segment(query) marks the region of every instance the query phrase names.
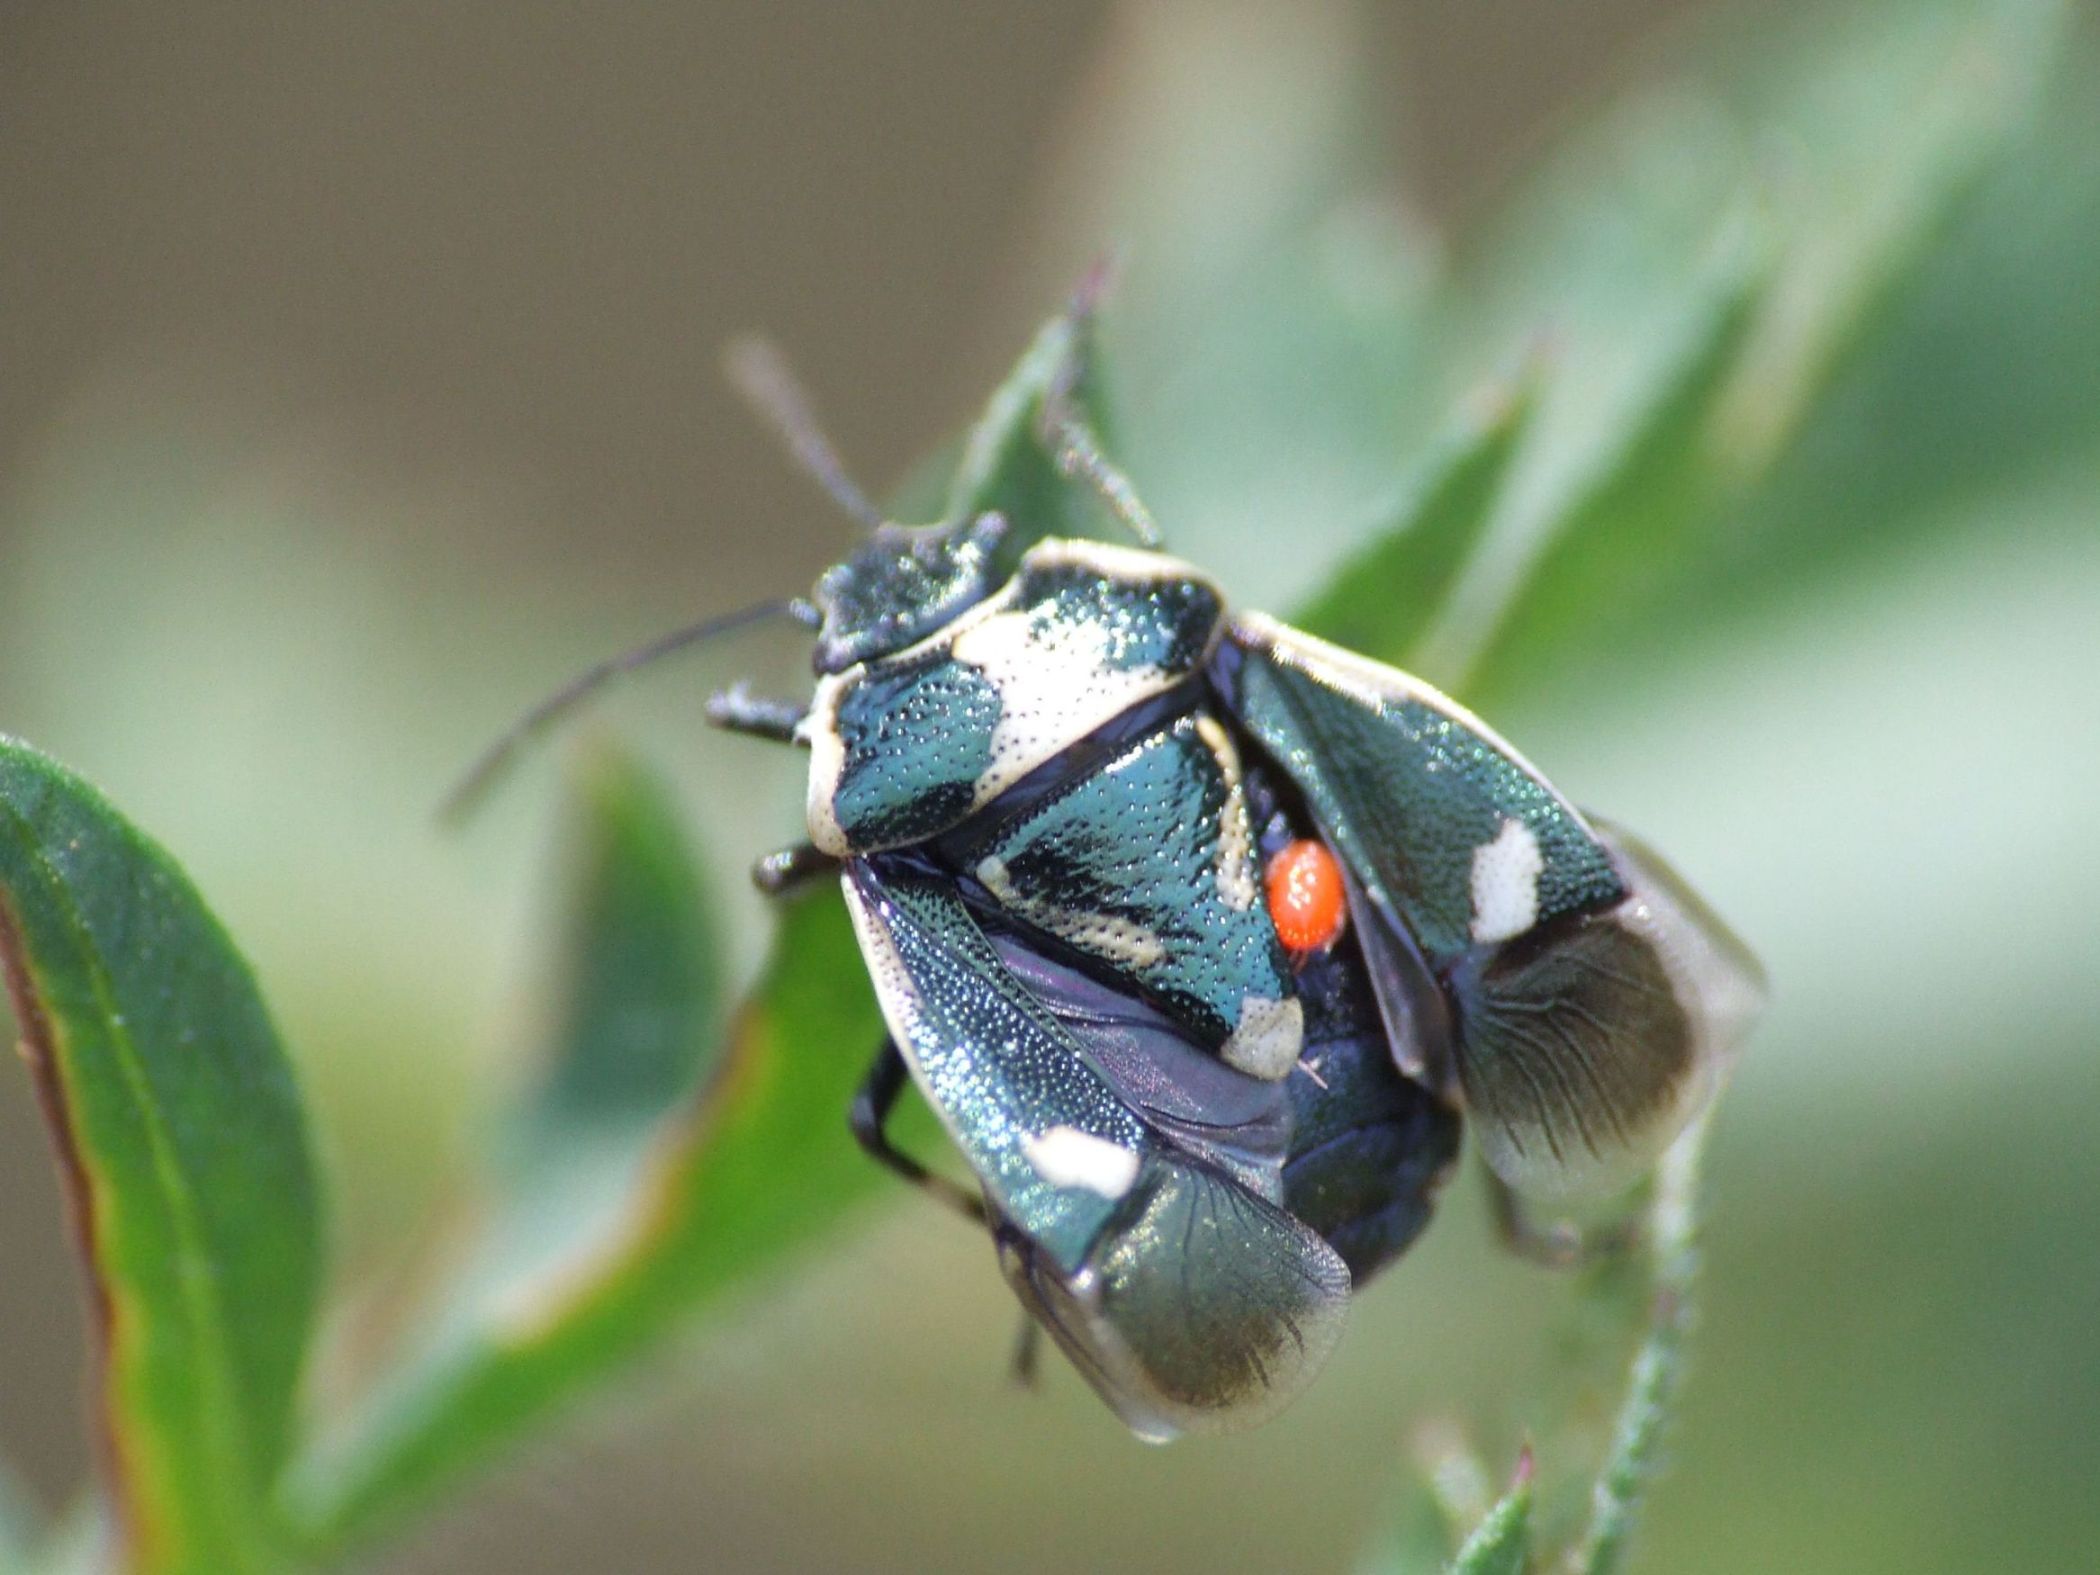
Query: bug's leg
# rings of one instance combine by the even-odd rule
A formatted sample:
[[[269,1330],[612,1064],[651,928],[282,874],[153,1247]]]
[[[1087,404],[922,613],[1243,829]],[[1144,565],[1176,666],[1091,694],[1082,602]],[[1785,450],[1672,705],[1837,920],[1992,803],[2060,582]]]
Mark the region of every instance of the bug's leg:
[[[762,894],[771,897],[789,895],[819,881],[836,875],[841,866],[838,859],[805,841],[761,856],[751,865],[752,882]]]
[[[1484,1171],[1489,1187],[1491,1210],[1497,1235],[1503,1246],[1515,1255],[1540,1266],[1560,1270],[1574,1270],[1627,1250],[1638,1236],[1638,1224],[1631,1220],[1585,1230],[1567,1222],[1545,1222],[1532,1215],[1517,1192],[1492,1171]]]
[[[1010,1365],[1011,1379],[1017,1387],[1033,1391],[1040,1387],[1041,1327],[1033,1316],[1024,1312],[1014,1345]]]
[[[731,731],[782,743],[797,743],[796,730],[806,714],[806,708],[796,703],[755,696],[741,682],[708,698],[705,714],[709,724]],[[840,861],[806,842],[766,854],[754,863],[751,873],[754,884],[764,895],[779,896],[798,890],[815,880],[837,873]]]
[[[905,1063],[894,1042],[886,1037],[868,1074],[850,1107],[849,1124],[856,1139],[868,1154],[895,1173],[982,1226],[989,1222],[983,1200],[949,1179],[934,1173],[890,1143],[886,1130],[888,1120],[909,1079]]]
[[[1070,346],[1043,397],[1041,412],[1042,434],[1061,473],[1085,481],[1109,512],[1143,545],[1155,549],[1163,544],[1157,525],[1127,475],[1107,455],[1077,396],[1087,368],[1094,308],[1107,283],[1107,268],[1098,265],[1077,291],[1069,311],[1072,328]]]
[[[745,684],[739,683],[710,697],[705,706],[705,718],[712,726],[780,743],[796,743],[795,730],[806,714],[806,707],[794,702],[769,699],[753,695]]]

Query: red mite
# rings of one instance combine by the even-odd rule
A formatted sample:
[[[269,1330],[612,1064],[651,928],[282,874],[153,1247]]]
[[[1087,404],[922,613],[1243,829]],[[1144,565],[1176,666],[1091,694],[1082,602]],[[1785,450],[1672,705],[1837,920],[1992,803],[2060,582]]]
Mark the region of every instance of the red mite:
[[[1341,934],[1346,915],[1344,886],[1338,862],[1324,843],[1314,840],[1298,840],[1279,850],[1268,863],[1265,879],[1267,905],[1280,940],[1292,952],[1310,952],[1326,948]]]

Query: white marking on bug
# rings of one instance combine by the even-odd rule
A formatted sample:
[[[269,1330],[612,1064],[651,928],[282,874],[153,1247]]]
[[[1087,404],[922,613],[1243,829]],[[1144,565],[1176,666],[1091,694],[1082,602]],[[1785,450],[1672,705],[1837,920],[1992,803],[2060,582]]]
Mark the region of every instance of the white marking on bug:
[[[863,669],[857,666],[842,673],[822,677],[817,681],[810,709],[795,729],[797,738],[811,748],[805,818],[811,842],[822,851],[836,857],[846,857],[851,850],[837,817],[835,802],[845,764],[844,749],[837,718],[839,700],[848,681],[859,677]]]
[[[1523,1141],[1536,1127],[1506,1121],[1500,1135],[1490,1122],[1478,1127],[1485,1154],[1504,1179],[1543,1199],[1607,1197],[1647,1167],[1711,1103],[1728,1076],[1765,1001],[1765,976],[1753,956],[1658,857],[1632,840],[1607,832],[1604,839],[1631,894],[1605,920],[1654,953],[1690,1034],[1683,1060],[1647,1066],[1650,1084],[1623,1113],[1612,1143],[1586,1153],[1552,1154],[1542,1135],[1536,1145]],[[1607,1038],[1592,1049],[1609,1063],[1626,1052]]]
[[[1237,1070],[1265,1081],[1275,1081],[1285,1077],[1298,1061],[1304,1041],[1302,1004],[1295,997],[1280,1000],[1250,995],[1242,999],[1239,1025],[1220,1048],[1220,1059]]]
[[[1166,948],[1160,936],[1150,928],[1123,917],[1071,909],[1031,897],[1018,889],[1005,862],[994,854],[980,860],[974,872],[994,898],[1011,911],[1056,936],[1106,959],[1139,969],[1155,968],[1164,958]]]
[[[1504,818],[1495,839],[1474,849],[1471,876],[1473,918],[1471,933],[1476,942],[1493,943],[1507,940],[1531,930],[1538,917],[1538,879],[1543,870],[1543,856],[1535,835],[1520,819]]]
[[[990,744],[990,762],[973,787],[974,804],[985,804],[1022,776],[1141,700],[1170,686],[1175,679],[1156,666],[1117,667],[1112,661],[1117,631],[1101,621],[1044,620],[1033,607],[989,615],[958,632],[950,649],[953,656],[984,674],[998,695],[1000,710]]]
[[[1152,549],[1072,538],[1048,538],[1027,552],[1024,561],[1029,568],[1080,567],[1106,578],[1139,583],[1159,581],[1195,581],[1209,585],[1209,578],[1189,563]]]
[[[1021,1145],[1028,1162],[1054,1187],[1084,1188],[1114,1202],[1127,1194],[1137,1178],[1141,1162],[1138,1154],[1111,1141],[1067,1125],[1056,1125],[1038,1134],[1022,1134]]]
[[[1319,1071],[1321,1057],[1299,1059],[1295,1069],[1300,1071],[1324,1091],[1331,1086]]]
[[[1198,714],[1196,729],[1216,760],[1228,788],[1219,816],[1219,839],[1216,878],[1222,901],[1237,911],[1250,911],[1259,897],[1259,885],[1254,875],[1252,830],[1247,816],[1240,763],[1231,738],[1226,729],[1213,716]]]

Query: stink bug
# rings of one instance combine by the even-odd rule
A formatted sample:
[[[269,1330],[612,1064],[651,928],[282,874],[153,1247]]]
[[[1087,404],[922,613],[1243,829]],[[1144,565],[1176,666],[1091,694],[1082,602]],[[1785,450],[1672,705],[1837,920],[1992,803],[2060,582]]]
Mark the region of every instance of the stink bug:
[[[742,369],[813,471],[867,528],[862,543],[789,610],[814,630],[815,692],[808,705],[719,693],[707,713],[716,726],[808,748],[807,843],[760,860],[755,877],[771,892],[837,879],[888,1029],[850,1118],[871,1155],[986,1224],[1018,1300],[1123,1420],[1146,1439],[1250,1425],[1280,1409],[1311,1380],[1339,1336],[1350,1291],[1404,1252],[1426,1221],[1468,1118],[1511,1222],[1518,1195],[1553,1202],[1611,1194],[1639,1173],[1710,1099],[1759,1005],[1762,984],[1751,956],[1649,851],[1574,807],[1489,726],[1427,684],[1228,602],[1204,572],[1161,551],[1151,518],[1077,412],[1069,372],[1043,398],[1042,436],[1063,470],[1088,482],[1139,544],[1024,536],[1027,525],[990,514],[922,528],[884,522],[851,485],[777,366],[747,357]],[[975,1180],[965,1189],[892,1146],[886,1122],[907,1083],[926,1097]]]

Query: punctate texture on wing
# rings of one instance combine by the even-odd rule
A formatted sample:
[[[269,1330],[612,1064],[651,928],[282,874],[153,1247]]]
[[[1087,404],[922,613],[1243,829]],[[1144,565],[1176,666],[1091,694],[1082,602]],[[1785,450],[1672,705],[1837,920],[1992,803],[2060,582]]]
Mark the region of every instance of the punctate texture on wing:
[[[1504,1179],[1534,1194],[1563,1197],[1606,1193],[1633,1177],[1710,1100],[1758,1008],[1762,982],[1747,952],[1651,853],[1599,832],[1484,722],[1425,684],[1254,614],[1236,620],[1218,679],[1246,729],[1294,784],[1347,867],[1369,971],[1398,1044],[1435,1040],[1417,1068],[1461,1090],[1488,1161]]]

